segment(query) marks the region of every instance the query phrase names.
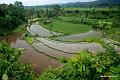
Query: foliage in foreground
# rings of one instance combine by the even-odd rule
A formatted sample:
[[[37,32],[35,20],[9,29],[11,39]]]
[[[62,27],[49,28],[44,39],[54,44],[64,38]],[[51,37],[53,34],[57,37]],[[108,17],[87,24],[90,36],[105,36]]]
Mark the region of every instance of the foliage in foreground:
[[[108,46],[105,45],[104,47],[106,48],[106,52],[102,53],[101,53],[94,55],[94,53],[91,53],[87,51],[81,52],[80,53],[80,54],[75,57],[67,59],[62,60],[63,63],[64,61],[64,67],[59,68],[55,69],[49,69],[44,72],[39,78],[39,80],[100,80],[104,79],[100,76],[112,76],[115,78],[109,78],[109,80],[120,80],[120,56],[117,51],[115,51],[112,47]],[[108,80],[108,77],[105,78],[103,78]]]
[[[21,50],[20,49],[16,49],[12,48],[8,45],[5,43],[0,43],[0,80],[3,80],[1,79],[6,80],[33,80],[34,78],[34,74],[33,70],[29,64],[20,64],[18,61],[18,59],[21,54]]]

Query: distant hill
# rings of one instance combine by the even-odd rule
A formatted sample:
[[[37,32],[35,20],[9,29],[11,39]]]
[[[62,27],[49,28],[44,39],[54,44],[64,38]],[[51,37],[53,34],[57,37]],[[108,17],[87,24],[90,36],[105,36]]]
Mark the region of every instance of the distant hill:
[[[61,4],[57,4],[60,5],[62,7],[108,7],[112,5],[113,6],[120,6],[120,0],[96,0],[98,1],[90,2],[73,2]],[[45,8],[49,7],[50,9],[51,5],[41,5],[43,6],[39,5],[41,6],[27,6],[24,8]]]
[[[115,6],[120,6],[120,0],[96,0],[98,1],[90,2],[77,2],[73,3],[61,4],[61,6],[66,7],[108,7],[112,5]]]
[[[118,4],[119,3],[120,5],[120,0],[98,0],[98,2],[105,2],[109,3]]]

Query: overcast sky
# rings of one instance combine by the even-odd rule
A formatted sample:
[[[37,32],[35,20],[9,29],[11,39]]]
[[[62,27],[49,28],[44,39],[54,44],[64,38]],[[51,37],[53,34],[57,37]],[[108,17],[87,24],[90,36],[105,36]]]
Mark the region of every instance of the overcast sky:
[[[10,3],[14,3],[15,1],[19,1],[24,2],[22,3],[26,6],[36,5],[40,5],[51,4],[61,3],[74,2],[79,2],[77,1],[81,2],[85,2],[94,1],[96,0],[0,0],[0,3],[5,3],[9,4]]]

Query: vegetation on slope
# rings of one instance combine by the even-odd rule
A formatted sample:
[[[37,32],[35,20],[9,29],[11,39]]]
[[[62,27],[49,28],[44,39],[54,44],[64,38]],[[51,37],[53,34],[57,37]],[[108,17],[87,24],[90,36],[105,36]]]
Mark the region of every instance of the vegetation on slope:
[[[29,64],[22,64],[18,62],[18,59],[21,54],[21,50],[23,49],[16,49],[12,48],[6,43],[0,43],[0,79],[3,80],[33,80],[35,77],[34,72],[32,68]]]
[[[106,48],[106,52],[97,54],[93,52],[94,53],[87,52],[89,51],[80,52],[80,54],[72,58],[66,59],[62,59],[62,61],[64,64],[64,66],[56,69],[51,69],[51,68],[47,70],[44,72],[43,73],[39,78],[39,80],[104,80],[102,79],[109,80],[107,79],[112,80],[119,80],[120,78],[120,54],[111,47],[106,45],[107,46],[103,46]],[[109,77],[112,76],[111,78]],[[106,76],[108,77],[105,77]]]
[[[22,2],[17,2],[17,1],[13,4],[8,4],[10,5],[6,4],[0,4],[0,35],[5,35],[11,32],[18,27],[24,22],[26,21],[25,14],[24,5],[23,7]]]

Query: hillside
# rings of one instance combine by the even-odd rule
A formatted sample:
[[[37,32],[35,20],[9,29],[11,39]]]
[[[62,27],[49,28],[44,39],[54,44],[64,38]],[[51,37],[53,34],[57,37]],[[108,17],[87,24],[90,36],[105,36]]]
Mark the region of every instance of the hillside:
[[[77,2],[73,3],[61,4],[61,6],[66,7],[108,7],[112,5],[115,6],[119,6],[120,4],[120,0],[97,0],[99,1],[89,2]]]
[[[104,2],[116,4],[117,3],[118,4],[119,3],[120,5],[120,0],[98,0],[98,2]]]
[[[98,1],[90,2],[72,2],[68,3],[58,4],[59,5],[62,7],[108,7],[112,5],[113,6],[119,6],[120,4],[120,0],[96,0]],[[50,9],[51,5],[38,5],[36,6],[27,6],[24,8],[45,8],[49,7]]]

